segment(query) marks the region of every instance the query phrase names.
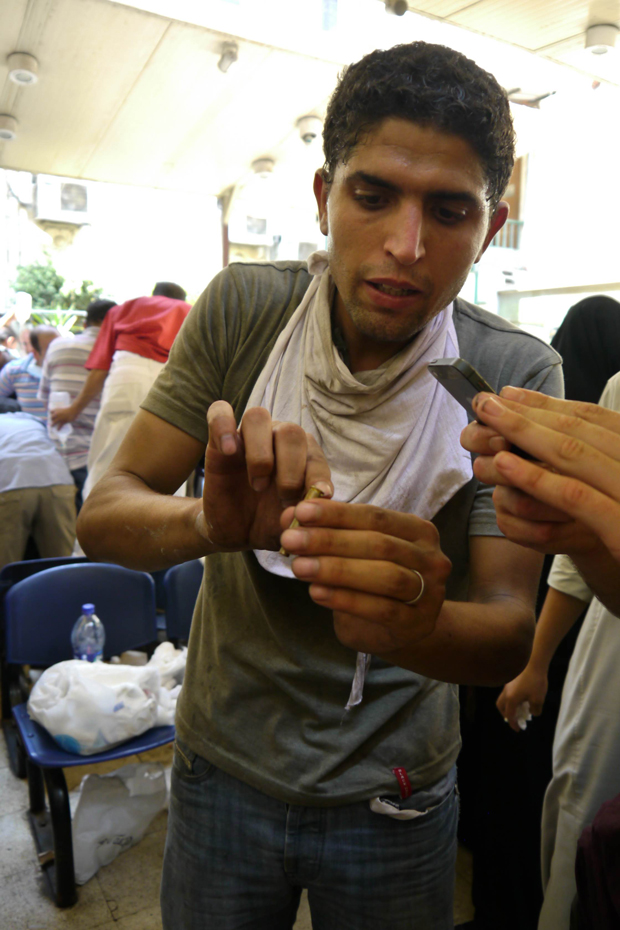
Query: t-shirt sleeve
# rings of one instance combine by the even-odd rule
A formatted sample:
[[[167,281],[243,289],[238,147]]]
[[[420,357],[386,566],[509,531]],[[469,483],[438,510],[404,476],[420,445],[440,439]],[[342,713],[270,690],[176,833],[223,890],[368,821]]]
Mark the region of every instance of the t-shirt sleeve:
[[[168,360],[142,405],[144,409],[158,416],[206,444],[208,440],[206,413],[211,403],[222,398],[224,380],[229,361],[227,344],[239,309],[239,300],[233,276],[225,269],[214,278],[190,311],[174,341]]]
[[[593,593],[574,564],[567,555],[555,555],[548,578],[548,585],[556,590],[576,598],[587,604],[593,599]]]
[[[100,329],[93,347],[84,366],[88,370],[96,369],[105,370],[110,369],[115,348],[116,335],[114,325],[116,315],[113,308],[107,312]]]
[[[469,535],[503,536],[497,525],[495,509],[492,498],[494,487],[480,484],[476,493],[469,520]],[[547,364],[542,365],[533,364],[534,371],[530,368],[525,379],[519,383],[514,377],[509,380],[511,384],[560,398],[564,396],[564,384],[561,364]]]

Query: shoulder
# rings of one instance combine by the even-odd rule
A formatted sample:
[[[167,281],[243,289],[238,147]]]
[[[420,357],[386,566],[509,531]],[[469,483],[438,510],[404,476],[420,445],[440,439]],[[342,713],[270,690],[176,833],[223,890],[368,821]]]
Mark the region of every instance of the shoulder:
[[[55,339],[49,344],[45,357],[46,360],[62,353],[68,349],[71,349],[81,345],[81,335],[74,337],[70,336],[66,337],[59,337]]]
[[[10,361],[2,368],[2,373],[9,377],[11,377],[26,372],[30,363],[30,356],[26,356],[25,358],[18,358]]]
[[[536,384],[538,390],[550,373],[561,391],[561,357],[553,348],[538,337],[526,332],[495,314],[457,298],[454,308],[454,321],[459,343],[459,351],[462,357],[469,361],[496,390],[509,383],[522,386]],[[558,393],[555,386],[551,393]]]
[[[259,326],[268,330],[288,318],[301,301],[311,280],[305,262],[279,261],[278,262],[232,263],[216,275],[199,298],[193,308],[188,320],[207,322],[210,328],[224,327],[229,335],[235,333],[240,336]]]
[[[299,290],[303,293],[307,288],[311,280],[306,263],[299,261],[277,261],[248,263],[240,262],[232,263],[213,280],[221,284],[230,283],[240,295],[253,295],[259,292],[264,292],[274,298],[280,298],[284,300]]]

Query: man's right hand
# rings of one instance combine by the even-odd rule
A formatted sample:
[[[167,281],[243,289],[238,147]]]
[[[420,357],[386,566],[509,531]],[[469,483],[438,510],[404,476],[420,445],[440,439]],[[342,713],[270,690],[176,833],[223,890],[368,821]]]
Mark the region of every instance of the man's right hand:
[[[319,487],[327,498],[333,494],[330,469],[318,443],[297,424],[274,422],[266,409],[258,407],[247,409],[238,430],[232,406],[224,401],[216,401],[208,410],[209,441],[206,451],[202,512],[198,516],[196,525],[199,532],[218,550],[280,549],[280,515],[285,508],[300,501],[311,486]]]

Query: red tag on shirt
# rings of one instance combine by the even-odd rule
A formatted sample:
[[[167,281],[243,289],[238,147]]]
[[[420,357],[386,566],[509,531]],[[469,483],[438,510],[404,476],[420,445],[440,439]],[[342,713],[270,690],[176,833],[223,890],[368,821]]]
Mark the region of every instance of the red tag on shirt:
[[[412,789],[406,770],[400,766],[392,770],[398,781],[401,800],[405,800],[412,795]]]

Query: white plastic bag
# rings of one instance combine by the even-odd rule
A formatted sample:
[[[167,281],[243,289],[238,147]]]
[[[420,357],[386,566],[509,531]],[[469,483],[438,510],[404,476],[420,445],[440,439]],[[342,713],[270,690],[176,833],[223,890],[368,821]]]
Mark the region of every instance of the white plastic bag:
[[[156,724],[158,716],[158,699],[160,691],[160,673],[154,665],[143,666],[109,665],[99,662],[92,663],[82,660],[68,660],[49,667],[34,685],[28,703],[28,712],[31,718],[47,729],[63,749],[70,752],[88,755],[111,748],[144,732]]]
[[[81,885],[88,881],[101,867],[110,863],[122,852],[140,841],[154,817],[166,806],[167,790],[164,766],[159,763],[128,764],[117,771],[104,775],[88,775],[82,780],[79,798],[72,820],[73,844],[76,882]]]
[[[187,652],[187,647],[176,649],[170,641],[165,641],[156,648],[148,664],[155,667],[159,670],[162,686],[170,689],[182,683],[185,671]]]

